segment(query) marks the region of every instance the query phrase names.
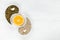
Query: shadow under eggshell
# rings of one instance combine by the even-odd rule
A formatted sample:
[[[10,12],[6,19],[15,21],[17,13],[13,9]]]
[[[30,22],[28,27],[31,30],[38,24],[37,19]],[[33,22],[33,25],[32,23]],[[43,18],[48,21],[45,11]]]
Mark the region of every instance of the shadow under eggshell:
[[[18,7],[14,5],[10,5],[10,7],[9,5],[5,12],[5,16],[8,22],[11,24],[10,19],[11,15],[19,12],[19,8]]]

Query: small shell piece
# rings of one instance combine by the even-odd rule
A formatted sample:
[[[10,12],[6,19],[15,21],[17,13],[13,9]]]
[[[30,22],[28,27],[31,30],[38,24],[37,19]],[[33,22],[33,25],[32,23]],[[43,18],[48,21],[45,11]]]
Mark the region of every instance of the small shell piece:
[[[31,23],[29,19],[27,17],[27,21],[25,25],[23,25],[25,26],[18,29],[18,30],[20,34],[25,35],[29,33],[31,29]]]

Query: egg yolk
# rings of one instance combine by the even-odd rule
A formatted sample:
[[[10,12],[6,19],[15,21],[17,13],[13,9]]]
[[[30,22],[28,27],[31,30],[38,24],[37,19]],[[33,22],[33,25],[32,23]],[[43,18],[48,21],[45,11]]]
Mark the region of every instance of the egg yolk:
[[[14,15],[13,22],[14,24],[18,26],[20,26],[24,24],[24,19],[22,15],[16,15],[15,17]]]

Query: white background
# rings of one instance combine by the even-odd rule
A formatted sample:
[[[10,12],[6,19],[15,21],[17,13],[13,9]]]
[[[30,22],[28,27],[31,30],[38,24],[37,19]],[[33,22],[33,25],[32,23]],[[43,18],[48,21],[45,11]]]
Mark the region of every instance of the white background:
[[[0,0],[0,40],[60,40],[60,0]],[[31,19],[32,23],[32,27],[33,27],[31,31],[32,31],[29,35],[25,36],[21,36],[18,32],[16,28],[12,27],[7,21],[5,17],[5,10],[8,4],[9,5],[11,2],[17,4],[19,4],[26,13],[30,16],[32,20]]]

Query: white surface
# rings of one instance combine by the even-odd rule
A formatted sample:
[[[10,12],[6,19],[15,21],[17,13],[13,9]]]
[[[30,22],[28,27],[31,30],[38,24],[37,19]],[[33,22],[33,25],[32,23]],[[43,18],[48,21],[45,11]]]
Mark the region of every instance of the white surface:
[[[14,1],[8,0],[0,0],[0,40],[25,40],[25,39],[28,40],[29,39],[30,40],[60,40],[60,0],[12,0]],[[24,10],[31,18],[33,22],[32,21],[33,27],[32,25],[33,29],[32,31],[34,31],[29,35],[25,37],[18,34],[17,29],[10,26],[12,25],[8,24],[7,20],[5,18],[5,10],[8,4],[10,4],[11,1],[12,3],[15,2],[19,4],[22,8],[22,10]],[[27,39],[26,39],[26,38],[27,38]]]

